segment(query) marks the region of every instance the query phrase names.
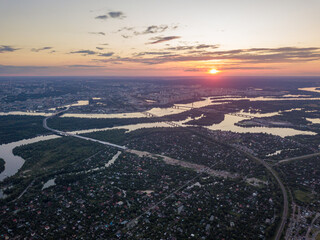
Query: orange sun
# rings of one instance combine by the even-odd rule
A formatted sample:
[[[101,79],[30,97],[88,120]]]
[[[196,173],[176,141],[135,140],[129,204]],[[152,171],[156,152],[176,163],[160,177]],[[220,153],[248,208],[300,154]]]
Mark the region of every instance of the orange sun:
[[[219,70],[212,68],[214,69],[209,70],[209,73],[212,74],[216,74],[220,72],[221,71],[217,71]]]

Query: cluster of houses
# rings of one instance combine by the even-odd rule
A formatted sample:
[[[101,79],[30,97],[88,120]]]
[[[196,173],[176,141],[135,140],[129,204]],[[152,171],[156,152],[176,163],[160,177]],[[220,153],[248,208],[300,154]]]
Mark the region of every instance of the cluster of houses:
[[[110,167],[95,171],[82,171],[80,175],[68,174],[59,175],[54,179],[56,184],[44,189],[41,183],[34,184],[19,200],[5,203],[0,209],[0,235],[4,238],[66,238],[67,236],[79,239],[123,239],[152,238],[152,236],[161,236],[165,239],[184,238],[204,238],[211,234],[224,238],[241,235],[245,238],[250,238],[254,236],[265,239],[269,230],[277,221],[277,213],[280,200],[274,197],[272,186],[255,187],[243,181],[213,177],[204,173],[200,175],[195,171],[167,164],[163,161],[135,155],[123,152]],[[104,164],[110,157],[109,152],[102,151],[87,162],[96,163],[99,157]]]

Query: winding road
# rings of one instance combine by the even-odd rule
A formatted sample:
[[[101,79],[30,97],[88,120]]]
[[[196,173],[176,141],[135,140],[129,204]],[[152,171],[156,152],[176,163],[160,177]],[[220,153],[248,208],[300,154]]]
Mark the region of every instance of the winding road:
[[[282,213],[280,226],[278,227],[277,232],[275,238],[275,240],[279,240],[280,239],[287,221],[288,214],[289,208],[287,191],[286,191],[285,187],[280,178],[274,169],[264,161],[263,160],[256,157],[249,153],[239,149],[236,149],[246,155],[247,157],[252,159],[261,164],[272,174],[278,183],[281,189],[283,197],[283,211]]]

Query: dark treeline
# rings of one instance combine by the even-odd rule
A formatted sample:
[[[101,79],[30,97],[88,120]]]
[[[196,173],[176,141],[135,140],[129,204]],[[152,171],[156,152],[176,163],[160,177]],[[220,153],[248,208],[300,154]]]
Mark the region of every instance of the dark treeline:
[[[0,158],[0,173],[2,173],[4,171],[5,167],[5,163],[4,159]]]
[[[18,141],[24,139],[32,138],[43,134],[50,133],[45,129],[44,129],[42,125],[43,117],[35,116],[24,116],[10,115],[8,116],[0,116],[0,144],[3,144]]]

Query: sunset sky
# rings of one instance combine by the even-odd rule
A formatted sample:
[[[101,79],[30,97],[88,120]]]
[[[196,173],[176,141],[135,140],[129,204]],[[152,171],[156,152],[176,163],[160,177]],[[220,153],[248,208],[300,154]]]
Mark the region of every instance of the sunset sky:
[[[0,0],[0,75],[27,75],[56,76],[72,75],[127,76],[208,76],[210,70],[217,69],[219,75],[257,75],[278,76],[283,75],[320,76],[320,0],[167,0],[28,0]]]

